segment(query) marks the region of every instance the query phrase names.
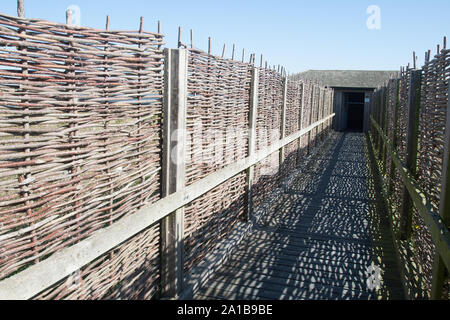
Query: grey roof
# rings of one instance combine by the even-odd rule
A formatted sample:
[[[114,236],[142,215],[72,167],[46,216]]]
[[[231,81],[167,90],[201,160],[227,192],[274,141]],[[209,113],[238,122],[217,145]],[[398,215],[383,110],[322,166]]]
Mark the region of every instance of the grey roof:
[[[306,79],[316,81],[324,85],[331,87],[362,88],[375,88],[385,83],[389,78],[398,76],[398,71],[382,71],[360,70],[309,70],[297,74],[292,77],[297,78]]]

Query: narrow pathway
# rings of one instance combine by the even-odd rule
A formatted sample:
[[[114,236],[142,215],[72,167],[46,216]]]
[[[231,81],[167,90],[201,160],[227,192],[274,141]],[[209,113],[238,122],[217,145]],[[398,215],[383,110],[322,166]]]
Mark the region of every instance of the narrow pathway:
[[[360,133],[333,133],[315,155],[310,155],[283,183],[255,213],[258,218],[253,232],[236,247],[231,256],[194,295],[194,299],[403,299],[404,295],[391,236],[383,207],[377,200],[377,189],[370,169],[364,135]],[[375,275],[379,270],[381,276],[378,282]]]

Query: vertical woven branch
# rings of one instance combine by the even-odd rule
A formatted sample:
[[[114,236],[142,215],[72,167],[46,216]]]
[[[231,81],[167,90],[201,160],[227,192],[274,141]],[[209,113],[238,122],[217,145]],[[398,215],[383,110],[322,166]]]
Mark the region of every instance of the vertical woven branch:
[[[24,18],[25,16],[24,0],[17,0],[17,13],[19,18]]]
[[[253,156],[256,150],[257,121],[258,99],[259,75],[258,68],[254,67],[253,66],[252,71],[250,93],[248,120],[248,156],[251,157]],[[252,218],[253,200],[253,183],[255,172],[254,166],[250,166],[246,172],[246,201],[245,206],[246,210],[245,217],[249,222]]]
[[[310,106],[310,116],[309,120],[308,125],[311,125],[313,123],[314,119],[315,99],[314,94],[315,96],[315,85],[313,84],[311,84],[310,91],[311,89]],[[311,141],[313,137],[313,130],[312,130],[308,132],[308,154],[310,154],[312,150],[312,145]]]
[[[137,70],[138,76],[137,95],[138,107],[137,109],[138,115],[137,132],[138,146],[137,150],[138,154],[137,159],[138,163],[139,175],[138,177],[140,181],[138,182],[142,185],[145,185],[145,170],[143,169],[144,165],[142,162],[143,145],[145,144],[145,139],[144,139],[142,130],[143,124],[143,119],[142,115],[144,111],[142,107],[142,95],[144,94],[142,91],[142,70],[143,70],[142,56],[140,52],[142,49],[141,37],[138,37],[139,43],[138,47],[139,53],[137,54],[138,62],[137,60],[138,66]],[[143,28],[144,18],[140,16],[140,21],[139,34],[143,34]],[[139,197],[140,201],[139,207],[143,206],[145,202],[144,194],[142,192]]]
[[[299,115],[298,120],[299,118],[298,126],[298,130],[302,130],[303,128],[303,120],[305,112],[305,82],[301,82],[300,95]],[[298,148],[296,166],[299,166],[300,164],[302,153],[302,138],[301,136],[298,140]]]
[[[78,181],[79,161],[77,156],[79,148],[77,145],[78,121],[78,104],[76,84],[77,80],[75,69],[75,51],[73,42],[69,41],[73,38],[73,33],[70,28],[66,27],[67,36],[69,40],[66,51],[67,51],[66,63],[67,67],[66,72],[67,77],[66,80],[68,101],[67,110],[74,115],[74,121],[69,122],[68,144],[69,142],[71,153],[71,162],[70,177],[73,182],[72,186],[75,188],[75,193],[73,197],[73,210],[75,213],[76,226],[77,224],[76,242],[80,241],[81,236],[80,223],[80,202],[78,199],[79,185]],[[67,26],[71,26],[72,22],[72,12],[69,8],[66,12],[66,22]]]
[[[30,221],[30,227],[34,225],[32,214],[31,203],[29,199],[30,197],[30,188],[29,184],[32,180],[29,166],[25,166],[25,174],[19,174],[18,177],[20,188],[22,196],[25,200],[26,213],[28,218]],[[21,52],[25,59],[21,60],[22,70],[22,81],[26,84],[21,84],[19,87],[19,91],[24,93],[23,94],[26,98],[27,94],[27,84],[29,80],[28,71],[28,61],[26,60],[27,52],[27,47],[20,47],[17,49]],[[25,99],[22,100],[24,119],[23,125],[24,129],[24,144],[26,145],[30,138],[30,114],[29,101]],[[31,233],[31,244],[34,264],[39,262],[39,250],[37,244],[37,240],[34,229]],[[25,28],[19,30],[22,41],[26,41],[27,37],[27,33]],[[20,5],[21,11],[18,16],[24,15],[23,6],[23,0]],[[30,148],[25,148],[24,150],[25,154],[30,154]],[[29,162],[31,159],[29,156],[25,157],[25,162]]]

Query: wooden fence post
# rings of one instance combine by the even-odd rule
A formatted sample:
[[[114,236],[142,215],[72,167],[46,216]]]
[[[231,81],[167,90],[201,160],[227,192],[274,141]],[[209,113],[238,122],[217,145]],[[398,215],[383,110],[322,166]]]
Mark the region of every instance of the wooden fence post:
[[[326,116],[328,116],[333,112],[331,111],[332,105],[332,89],[328,89],[328,97],[327,102],[328,100],[328,105],[327,109]],[[332,119],[328,119],[326,123],[327,137],[330,132],[330,120]]]
[[[287,89],[288,81],[287,77],[284,77],[283,84],[283,96],[282,100],[281,121],[280,140],[284,139],[285,138],[286,126],[286,115],[287,93]],[[279,182],[281,186],[282,176],[283,178],[282,171],[282,165],[284,161],[285,150],[285,146],[284,146],[280,148],[279,153]]]
[[[315,120],[314,118],[314,122],[316,122],[319,120],[321,107],[321,91],[322,91],[320,87],[318,87],[318,91],[317,108],[317,114]],[[317,126],[315,129],[315,133],[314,146],[316,149],[318,142],[318,138],[320,137],[320,133],[319,130],[320,126]]]
[[[396,80],[396,97],[394,109],[393,128],[392,148],[397,151],[397,143],[398,139],[397,132],[398,124],[397,126],[398,118],[398,112],[400,104],[400,94],[401,80],[400,78]],[[391,159],[390,170],[390,175],[388,185],[388,196],[391,196],[393,191],[394,186],[395,172],[395,165],[393,159]]]
[[[373,117],[376,121],[378,125],[379,123],[380,103],[380,87],[378,87],[376,93],[375,91],[375,95],[373,103],[374,107],[373,113]],[[374,144],[376,151],[378,150],[379,146],[379,134],[377,130],[374,130]],[[374,154],[376,157],[375,153]]]
[[[319,119],[319,120],[323,119],[325,115],[326,105],[327,107],[326,98],[326,93],[327,89],[323,89],[321,113]],[[321,126],[321,139],[322,143],[325,138],[325,130],[326,128],[325,123],[322,123]]]
[[[405,164],[412,177],[416,177],[417,159],[418,133],[418,125],[420,105],[421,85],[422,70],[411,70],[409,97],[408,96],[407,125],[406,154]],[[412,200],[405,185],[403,189],[399,236],[401,240],[406,240],[410,238],[412,229],[412,215],[413,211]]]
[[[304,98],[305,88],[305,84],[306,83],[302,82],[301,87],[301,97],[299,109],[299,131],[303,130],[302,129],[304,105]],[[302,137],[299,137],[298,142],[297,161],[296,165],[298,166],[300,163],[302,154],[301,145]]]
[[[388,136],[387,131],[388,133],[388,116],[390,107],[389,102],[389,91],[387,86],[383,91],[383,104],[382,125],[383,133],[387,136]],[[387,145],[383,143],[382,145],[381,152],[381,157],[382,169],[383,175],[386,174],[387,165],[386,164],[386,153],[388,152]]]
[[[162,181],[161,185],[163,198],[184,188],[185,184],[186,120],[187,92],[187,73],[188,55],[186,49],[165,49],[165,79],[164,101],[163,148]],[[183,285],[183,258],[184,218],[184,208],[180,208],[161,220],[160,226],[161,266],[161,296],[166,297],[175,297],[181,292]]]
[[[315,87],[315,85],[312,85],[311,92],[311,106],[310,115],[309,124],[310,126],[313,122],[314,101]],[[313,129],[308,132],[308,154],[312,153],[311,152],[311,137]]]
[[[380,92],[379,105],[378,123],[383,132],[384,132],[384,114],[386,109],[385,100],[385,91],[386,93],[385,87],[382,87]],[[382,154],[384,146],[381,134],[379,134],[378,137],[378,159],[382,161]]]
[[[445,130],[443,164],[441,189],[439,209],[441,216],[446,227],[450,228],[450,84],[449,86],[447,100],[446,125]],[[436,253],[434,261],[432,281],[431,299],[442,299],[444,282],[446,278],[446,268],[438,252]]]
[[[249,140],[248,155],[249,157],[253,156],[256,150],[256,139],[257,131],[256,133],[257,119],[258,97],[259,76],[259,72],[257,67],[253,67],[252,74],[250,93],[249,120],[249,125],[248,142]],[[248,222],[252,219],[252,190],[254,175],[254,166],[250,166],[246,171],[246,202],[245,207],[246,211],[245,215]]]
[[[328,114],[329,115],[331,115],[334,111],[334,89],[329,89],[331,90],[330,93],[329,103],[330,103]],[[333,119],[335,118],[332,118],[328,120],[328,131],[331,132],[333,128],[332,127]]]

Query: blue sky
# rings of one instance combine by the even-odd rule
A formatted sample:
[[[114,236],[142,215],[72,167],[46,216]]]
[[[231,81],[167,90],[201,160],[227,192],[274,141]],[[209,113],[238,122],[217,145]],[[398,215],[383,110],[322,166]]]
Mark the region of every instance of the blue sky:
[[[212,36],[212,49],[214,54],[221,54],[223,43],[227,44],[227,56],[231,56],[231,47],[234,42],[240,57],[243,47],[247,53],[256,52],[258,59],[261,52],[270,65],[284,65],[290,73],[313,69],[350,69],[397,70],[400,66],[412,61],[412,51],[417,51],[419,58],[419,65],[423,64],[425,50],[431,49],[435,54],[437,43],[442,44],[443,36],[450,36],[450,0],[378,0],[318,0],[298,1],[230,0],[223,1],[213,0],[161,0],[157,1],[145,0],[108,1],[102,0],[25,0],[25,17],[38,18],[59,22],[65,22],[65,10],[70,5],[77,5],[81,10],[81,25],[87,27],[104,28],[106,15],[110,15],[112,29],[138,30],[140,15],[145,17],[144,29],[148,31],[156,31],[157,21],[161,20],[168,47],[176,47],[178,26],[183,27],[183,41],[189,44],[189,29],[194,29],[194,46],[206,50],[209,36]],[[370,15],[365,11],[371,4],[380,7],[381,24],[378,30],[367,29],[366,22]],[[1,0],[0,12],[10,15],[16,15],[16,0]]]

